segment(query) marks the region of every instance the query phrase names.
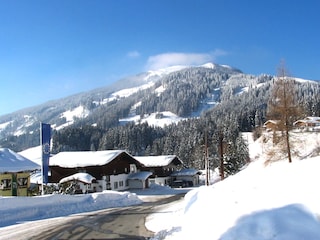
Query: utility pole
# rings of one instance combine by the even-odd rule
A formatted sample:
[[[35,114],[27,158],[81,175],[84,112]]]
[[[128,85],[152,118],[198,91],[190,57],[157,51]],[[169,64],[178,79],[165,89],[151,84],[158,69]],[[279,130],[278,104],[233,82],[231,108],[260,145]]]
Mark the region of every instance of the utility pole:
[[[224,149],[223,138],[223,134],[221,130],[219,133],[219,145],[220,161],[220,177],[222,181],[224,178],[224,166],[223,157],[224,151],[223,147]]]
[[[207,186],[211,185],[209,183],[209,165],[208,150],[207,135],[207,131],[205,131],[205,165],[206,177],[205,182],[206,186]]]

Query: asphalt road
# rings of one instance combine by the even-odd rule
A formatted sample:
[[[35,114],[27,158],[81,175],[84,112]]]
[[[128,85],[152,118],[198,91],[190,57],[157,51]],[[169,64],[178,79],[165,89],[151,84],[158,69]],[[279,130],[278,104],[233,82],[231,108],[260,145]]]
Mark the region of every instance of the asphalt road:
[[[87,213],[73,215],[68,217],[59,218],[37,221],[37,223],[25,223],[23,229],[17,225],[16,231],[13,226],[7,229],[7,232],[1,230],[0,239],[31,239],[35,240],[52,239],[112,239],[148,239],[154,235],[154,233],[149,231],[145,228],[145,220],[148,215],[158,211],[157,210],[162,205],[182,199],[185,194],[179,194],[156,201],[145,203],[139,205],[122,208],[108,209]]]

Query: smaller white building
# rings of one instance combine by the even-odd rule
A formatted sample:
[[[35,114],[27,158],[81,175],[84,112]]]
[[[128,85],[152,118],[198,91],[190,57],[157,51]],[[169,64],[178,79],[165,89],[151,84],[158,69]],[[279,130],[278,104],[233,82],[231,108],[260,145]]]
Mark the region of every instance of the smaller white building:
[[[132,189],[144,189],[149,187],[149,184],[147,180],[152,174],[151,172],[144,171],[140,171],[142,172],[131,173],[128,177],[129,188]]]
[[[158,156],[134,156],[135,159],[142,164],[142,166],[141,171],[145,171],[153,173],[152,174],[148,179],[148,185],[152,184],[156,184],[164,186],[166,185],[170,185],[171,183],[171,174],[175,171],[182,167],[183,163],[176,155],[162,155]]]
[[[194,169],[182,169],[180,170],[175,172],[171,174],[171,175],[173,182],[179,180],[185,181],[188,187],[197,186],[200,184],[199,176],[202,174],[201,171]]]

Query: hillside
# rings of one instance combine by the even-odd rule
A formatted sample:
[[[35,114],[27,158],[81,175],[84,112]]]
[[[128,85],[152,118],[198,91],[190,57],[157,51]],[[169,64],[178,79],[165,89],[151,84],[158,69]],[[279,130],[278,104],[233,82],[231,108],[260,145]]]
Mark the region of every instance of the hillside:
[[[236,146],[244,146],[238,143],[240,131],[251,131],[257,126],[261,126],[266,120],[266,111],[270,93],[275,77],[268,75],[261,75],[257,76],[246,74],[237,69],[228,66],[209,63],[202,66],[180,66],[143,73],[120,80],[111,86],[82,93],[63,99],[57,100],[4,116],[0,116],[0,146],[9,148],[15,151],[20,151],[39,145],[39,122],[50,123],[53,129],[53,153],[61,151],[77,150],[81,151],[88,150],[123,149],[135,155],[150,155],[173,154],[179,155],[185,161],[187,166],[198,167],[202,166],[204,139],[208,135],[210,157],[217,159],[217,145],[218,131],[223,132],[226,142],[235,143]],[[296,83],[297,87],[296,97],[305,110],[306,115],[316,116],[320,114],[319,98],[320,94],[320,83],[299,79]],[[239,156],[239,151],[246,151],[242,149],[233,149]]]
[[[78,126],[82,124],[91,124],[104,127],[114,126],[118,124],[120,118],[125,118],[133,114],[149,114],[161,111],[170,111],[178,116],[187,115],[188,110],[173,109],[171,105],[174,100],[179,100],[179,105],[187,100],[177,99],[176,93],[167,92],[171,90],[178,91],[182,91],[186,86],[191,87],[192,80],[202,81],[203,77],[201,75],[210,73],[215,75],[240,73],[240,71],[229,67],[211,64],[207,64],[200,67],[177,66],[155,71],[151,71],[122,79],[109,86],[78,94],[68,97],[48,102],[43,104],[18,111],[8,115],[0,116],[0,139],[10,135],[18,136],[36,131],[39,126],[39,122],[47,122],[51,124],[53,128],[58,130],[71,125]],[[204,96],[198,96],[194,101],[201,101],[205,100]],[[211,84],[212,80],[220,76],[212,76],[207,80]],[[197,73],[192,73],[195,69],[202,69]],[[199,83],[194,83],[193,86],[200,87]],[[180,93],[181,97],[186,97],[184,93]],[[156,100],[160,95],[163,99]],[[201,110],[198,106],[193,109]],[[195,75],[190,78],[190,74]]]

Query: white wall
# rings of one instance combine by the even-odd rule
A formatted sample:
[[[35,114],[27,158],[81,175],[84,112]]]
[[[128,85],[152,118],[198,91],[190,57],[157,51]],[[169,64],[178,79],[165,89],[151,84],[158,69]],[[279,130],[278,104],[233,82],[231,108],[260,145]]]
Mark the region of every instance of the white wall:
[[[125,190],[129,188],[129,185],[128,187],[127,182],[128,174],[120,174],[118,175],[111,175],[110,177],[111,189],[114,190]]]
[[[152,178],[150,179],[149,177],[148,182],[150,187],[151,184],[155,184],[153,183],[163,186],[168,185],[170,184],[169,180],[170,182],[170,177],[158,177],[156,178]]]

